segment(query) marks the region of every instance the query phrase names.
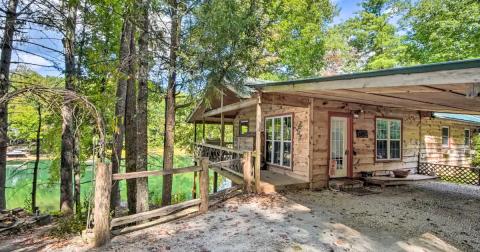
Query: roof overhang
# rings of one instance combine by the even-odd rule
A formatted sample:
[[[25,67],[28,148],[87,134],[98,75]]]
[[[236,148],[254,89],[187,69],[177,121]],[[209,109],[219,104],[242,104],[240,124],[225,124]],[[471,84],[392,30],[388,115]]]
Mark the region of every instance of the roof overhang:
[[[480,59],[418,66],[368,72],[324,77],[280,82],[258,83],[251,86],[265,93],[284,93],[339,101],[413,110],[473,114],[480,114]]]
[[[221,119],[223,114],[223,121],[226,124],[231,124],[237,113],[240,109],[252,106],[256,103],[256,99],[251,97],[255,90],[248,88],[242,91],[238,91],[233,87],[229,85],[223,85],[218,88],[223,94],[223,108],[222,105],[222,100],[220,95],[211,97],[208,101],[204,99],[196,106],[187,119],[188,124],[198,122],[212,124],[220,124],[222,121]]]

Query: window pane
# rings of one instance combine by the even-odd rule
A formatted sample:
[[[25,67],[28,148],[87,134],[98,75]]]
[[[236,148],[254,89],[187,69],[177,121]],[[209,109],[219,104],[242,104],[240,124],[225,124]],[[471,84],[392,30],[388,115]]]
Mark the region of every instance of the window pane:
[[[284,142],[283,145],[283,165],[286,166],[290,166],[291,154],[291,143],[289,142]]]
[[[376,138],[379,139],[387,139],[388,126],[388,122],[386,120],[378,119],[377,118],[376,127]]]
[[[400,140],[401,130],[401,125],[400,121],[396,120],[392,120],[394,121],[390,121],[390,139],[399,140]]]
[[[274,140],[281,140],[281,118],[275,118],[274,121]]]
[[[274,153],[273,157],[273,161],[272,163],[280,165],[280,146],[281,146],[279,141],[275,141],[274,144],[273,153]]]
[[[400,157],[401,150],[400,147],[400,141],[397,140],[393,141],[394,140],[390,141],[390,158],[393,159],[399,159]]]
[[[271,118],[267,119],[266,120],[266,132],[267,140],[271,140],[273,139],[273,135],[272,120]]]
[[[249,129],[249,122],[245,120],[244,121],[240,121],[240,135],[246,135],[248,133]]]
[[[290,141],[291,139],[291,120],[292,120],[290,116],[283,118],[283,140],[287,140]]]
[[[449,145],[449,128],[445,127],[443,127],[442,130],[442,145]]]
[[[271,148],[273,148],[272,143],[271,141],[266,141],[266,162],[269,163],[272,161],[272,153],[273,149]]]
[[[386,159],[388,158],[387,153],[387,140],[377,140],[376,149],[376,153],[377,159]]]

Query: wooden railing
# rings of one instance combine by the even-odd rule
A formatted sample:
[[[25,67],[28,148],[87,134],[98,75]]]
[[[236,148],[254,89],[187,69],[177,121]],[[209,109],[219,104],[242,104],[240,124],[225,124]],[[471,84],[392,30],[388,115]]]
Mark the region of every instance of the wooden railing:
[[[209,186],[209,177],[208,172],[209,162],[207,158],[202,158],[197,161],[198,166],[194,166],[169,170],[146,171],[112,174],[112,180],[134,179],[152,176],[161,176],[171,174],[177,174],[193,172],[199,172],[200,174],[199,182],[200,192],[200,199],[195,199],[149,211],[134,214],[115,218],[111,220],[110,228],[136,223],[142,223],[132,227],[128,227],[115,231],[118,233],[128,232],[156,224],[165,222],[189,215],[196,212],[203,213],[208,210],[209,202],[208,190]]]
[[[480,185],[480,168],[476,167],[465,167],[449,165],[433,163],[429,163],[421,162],[418,169],[419,174],[429,175],[433,175],[437,176],[442,180],[461,184]]]
[[[254,156],[253,152],[235,149],[222,146],[215,145],[203,143],[195,143],[194,153],[195,157],[204,157],[208,158],[210,167],[211,167],[227,171],[243,179],[244,190],[248,192],[253,192],[253,186],[254,170],[253,168]]]

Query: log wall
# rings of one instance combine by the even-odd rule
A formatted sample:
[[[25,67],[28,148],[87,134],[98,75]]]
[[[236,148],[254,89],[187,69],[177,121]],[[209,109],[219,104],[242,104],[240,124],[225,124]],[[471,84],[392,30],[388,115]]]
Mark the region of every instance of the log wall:
[[[435,163],[458,166],[465,166],[469,167],[472,160],[473,150],[472,145],[464,145],[464,129],[470,129],[471,136],[478,129],[478,125],[469,124],[457,121],[434,118],[422,118],[422,146],[420,158],[422,162]],[[441,130],[443,126],[449,126],[450,136],[449,141],[450,143],[448,147],[442,146]]]
[[[329,113],[334,112],[354,114],[352,121],[353,161],[353,177],[360,176],[360,171],[373,171],[406,168],[416,171],[420,156],[420,161],[464,166],[469,165],[471,152],[469,146],[463,145],[464,137],[464,129],[469,128],[473,134],[478,125],[443,119],[431,118],[428,114],[424,114],[414,111],[324,100],[325,99],[310,99],[306,97],[271,94],[264,94],[262,106],[263,115],[262,126],[262,139],[264,139],[264,117],[288,114],[293,114],[293,166],[292,170],[269,165],[268,169],[301,179],[311,181],[311,188],[322,188],[327,186],[329,177],[328,173],[329,153],[328,155]],[[375,122],[377,117],[402,119],[402,158],[398,161],[375,161]],[[250,133],[255,136],[255,107],[242,109],[234,120],[234,133],[238,149],[254,149],[254,140],[250,141],[239,139],[238,128],[240,120],[248,120]],[[450,126],[450,148],[442,148],[441,143],[441,126]],[[356,138],[356,130],[366,130],[369,135],[365,138]]]

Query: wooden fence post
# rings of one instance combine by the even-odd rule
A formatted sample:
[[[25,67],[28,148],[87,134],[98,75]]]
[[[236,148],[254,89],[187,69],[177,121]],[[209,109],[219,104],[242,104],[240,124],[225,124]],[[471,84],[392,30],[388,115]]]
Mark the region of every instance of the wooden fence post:
[[[209,161],[207,157],[202,157],[200,161],[200,167],[201,165],[202,169],[200,172],[200,197],[201,201],[199,211],[200,213],[204,213],[208,211],[208,200],[209,180],[209,176],[208,165]]]
[[[94,240],[93,242],[95,247],[99,247],[104,245],[110,241],[110,201],[111,193],[112,175],[111,166],[107,165],[103,162],[99,162],[97,168],[95,178],[94,210],[94,222],[95,224],[93,230],[94,236]]]
[[[252,193],[252,167],[252,152],[248,151],[243,153],[242,161],[243,163],[243,170],[244,186],[244,190],[248,193]]]

